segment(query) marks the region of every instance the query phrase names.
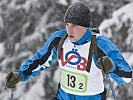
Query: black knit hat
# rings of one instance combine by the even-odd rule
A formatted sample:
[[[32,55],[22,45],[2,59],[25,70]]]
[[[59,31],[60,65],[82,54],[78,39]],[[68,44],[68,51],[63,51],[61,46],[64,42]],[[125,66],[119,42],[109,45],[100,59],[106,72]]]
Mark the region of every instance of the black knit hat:
[[[89,27],[90,25],[90,11],[88,7],[84,4],[80,2],[77,2],[75,3],[71,5],[70,5],[65,14],[64,21],[66,23],[71,23],[77,25],[84,26],[85,27]]]

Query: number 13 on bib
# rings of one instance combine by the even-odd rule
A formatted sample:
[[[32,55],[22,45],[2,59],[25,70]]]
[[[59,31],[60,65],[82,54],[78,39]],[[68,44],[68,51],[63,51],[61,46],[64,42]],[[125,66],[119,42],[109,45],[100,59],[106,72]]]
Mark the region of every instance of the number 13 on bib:
[[[88,81],[87,83],[88,78],[87,75],[83,74],[70,71],[62,69],[61,70],[61,83],[62,87],[66,89],[67,90],[80,93],[83,93],[87,91],[87,85]]]

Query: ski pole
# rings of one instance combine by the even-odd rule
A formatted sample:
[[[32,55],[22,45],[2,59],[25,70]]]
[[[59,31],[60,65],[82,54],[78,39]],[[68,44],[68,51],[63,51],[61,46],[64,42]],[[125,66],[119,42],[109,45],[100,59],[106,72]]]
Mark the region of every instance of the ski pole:
[[[12,88],[11,91],[11,100],[14,100],[14,94],[15,88]]]
[[[114,100],[118,100],[118,98],[117,97],[114,89],[112,83],[108,74],[106,74],[106,78],[108,82],[112,92],[112,94],[114,98]]]
[[[118,98],[117,97],[114,89],[112,83],[108,74],[108,73],[105,73],[105,69],[104,63],[102,62],[104,62],[103,58],[99,59],[101,60],[101,63],[103,67],[102,68],[103,75],[104,73],[106,74],[106,78],[108,82],[112,92],[112,94],[114,98],[114,100],[118,100]]]

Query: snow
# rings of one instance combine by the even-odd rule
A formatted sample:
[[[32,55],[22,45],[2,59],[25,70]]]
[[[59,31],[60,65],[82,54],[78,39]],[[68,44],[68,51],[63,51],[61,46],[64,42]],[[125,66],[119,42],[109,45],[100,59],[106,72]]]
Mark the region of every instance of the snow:
[[[55,71],[54,80],[57,84],[60,82],[60,76],[59,72],[60,74],[60,69],[59,68]]]
[[[7,73],[0,72],[0,88],[5,80],[6,74]]]
[[[131,54],[128,58],[127,62],[128,62],[130,66],[133,66],[133,54]]]
[[[133,3],[130,3],[113,12],[112,17],[112,18],[104,20],[101,24],[100,23],[99,29],[104,32],[103,30],[107,29],[106,37],[109,38],[113,37],[112,36],[112,33],[110,29],[111,26],[115,24],[116,28],[115,26],[116,30],[119,30],[122,26],[123,23],[129,24],[128,21],[130,19],[132,23],[132,25],[130,29],[133,29],[133,14],[131,9],[133,9]],[[131,36],[130,36],[127,41],[131,41]],[[131,33],[131,30],[130,31]]]
[[[46,32],[47,21],[49,17],[51,12],[52,12],[53,8],[51,8],[47,10],[42,16],[38,22],[38,24],[36,30],[38,32],[42,33],[46,33],[47,31]],[[45,27],[44,28],[44,26],[45,26]]]
[[[21,100],[41,100],[43,99],[39,97],[43,97],[45,94],[43,86],[43,84],[45,77],[45,72],[44,72],[42,73],[41,73],[39,77],[36,81],[36,82],[30,89],[26,95],[25,93],[25,97]]]
[[[1,0],[0,2],[0,6],[4,4],[7,4],[8,0]]]
[[[41,37],[41,34],[37,33],[39,32],[34,32],[34,33],[25,37],[21,42],[23,43],[27,43],[37,38],[38,36],[38,38]]]
[[[128,34],[129,34],[125,41],[127,41],[125,42],[129,45],[130,43],[133,48],[133,33],[132,35],[133,31],[133,25],[132,23],[131,29],[128,30]]]
[[[12,0],[9,4],[8,7],[10,8],[14,8],[14,7],[16,4],[16,0]]]
[[[8,73],[0,72],[0,89],[5,92],[1,92],[0,95],[0,100],[5,100],[9,100],[10,95],[10,91],[8,90],[9,91],[5,91],[5,81],[7,74]],[[1,98],[2,98],[3,99],[1,99]]]
[[[34,33],[33,31],[33,34],[29,35],[25,37],[24,36],[24,40],[23,38],[21,42],[24,43],[26,43],[27,41],[27,43],[31,40],[38,39],[36,38],[40,39],[38,38],[43,36],[42,35],[43,33],[47,33],[46,29],[47,27],[46,28],[47,24],[46,26],[47,23],[46,23],[48,19],[48,17],[51,11],[52,11],[52,7],[51,9],[48,9],[44,14],[44,16],[43,14],[38,22],[37,28],[36,26]],[[28,23],[24,26],[26,27],[30,24]],[[46,36],[47,39],[49,35],[48,34],[44,35]],[[42,34],[40,34],[41,32]]]
[[[133,66],[133,53],[131,52],[123,52],[122,54],[123,56],[126,60],[130,66]]]
[[[114,18],[118,18],[121,17],[121,21],[123,22],[127,22],[128,19],[132,19],[130,20],[133,21],[133,15],[132,11],[133,7],[133,3],[129,3],[131,4],[128,4],[122,7],[116,11],[114,12],[112,17]]]
[[[0,66],[6,66],[6,64],[12,62],[16,60],[16,59],[15,55],[14,57],[5,57],[7,58],[3,60],[0,64]],[[3,71],[6,67],[2,67]],[[10,67],[9,65],[8,67]]]
[[[4,57],[4,50],[5,52],[4,43],[0,43],[0,59],[3,55]]]
[[[23,4],[16,5],[16,1],[18,0],[12,0],[11,4],[10,2],[8,6],[8,7],[14,9],[14,8],[17,9],[23,8],[27,11],[29,11],[29,10],[31,6],[34,7],[38,7],[39,5],[38,4],[38,0],[25,0],[27,1]]]
[[[67,1],[65,0],[58,0],[57,2],[62,5],[68,5]]]
[[[25,100],[41,100],[43,99],[39,98],[45,95],[43,86],[42,82],[45,80],[40,80],[43,78],[39,78],[36,83],[36,85],[35,83],[29,91],[28,94],[25,95]],[[39,77],[43,77],[44,75],[43,74]]]
[[[3,28],[4,26],[3,18],[0,16],[0,28]],[[0,13],[1,13],[1,12],[0,11]]]

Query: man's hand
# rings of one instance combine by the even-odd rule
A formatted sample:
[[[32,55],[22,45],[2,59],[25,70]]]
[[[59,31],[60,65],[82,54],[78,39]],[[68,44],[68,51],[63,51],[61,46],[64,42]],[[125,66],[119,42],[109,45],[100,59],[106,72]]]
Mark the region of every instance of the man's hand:
[[[102,56],[104,57],[99,58],[97,63],[99,68],[101,69],[103,74],[109,73],[114,67],[114,65],[111,59],[107,56]]]
[[[17,83],[21,81],[22,79],[22,75],[17,72],[11,72],[7,75],[6,80],[6,88],[15,88]]]

